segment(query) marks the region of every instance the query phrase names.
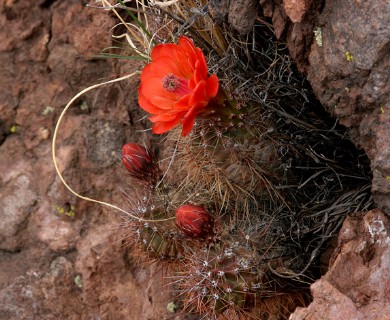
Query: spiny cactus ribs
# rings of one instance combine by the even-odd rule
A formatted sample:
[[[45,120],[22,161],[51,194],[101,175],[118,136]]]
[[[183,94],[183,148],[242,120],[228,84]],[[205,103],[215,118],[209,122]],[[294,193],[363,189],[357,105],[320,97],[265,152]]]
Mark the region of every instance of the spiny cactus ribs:
[[[206,319],[270,319],[284,319],[296,306],[308,303],[308,286],[318,274],[315,266],[325,241],[334,235],[347,213],[368,208],[372,204],[369,195],[369,175],[364,158],[344,137],[345,132],[328,117],[319,111],[320,106],[316,104],[284,55],[270,39],[268,33],[264,33],[260,49],[256,47],[251,58],[260,62],[249,70],[243,71],[234,55],[226,55],[229,68],[221,71],[217,63],[210,68],[219,74],[209,76],[204,55],[188,37],[181,37],[178,44],[158,44],[151,53],[152,61],[142,72],[139,103],[142,109],[152,114],[153,133],[166,133],[165,150],[169,153],[168,162],[158,161],[151,149],[132,143],[123,146],[122,159],[137,192],[131,197],[130,213],[148,222],[126,218],[122,229],[125,238],[149,258],[163,265],[169,265],[172,273],[168,277],[179,292],[185,311],[198,313]]]
[[[123,226],[124,234],[150,259],[169,266],[173,273],[168,277],[180,293],[184,309],[188,312],[195,312],[213,320],[220,316],[232,319],[246,318],[263,319],[277,312],[277,319],[287,318],[296,306],[304,306],[308,301],[308,284],[316,273],[311,266],[318,254],[323,237],[331,235],[332,229],[349,210],[357,210],[365,195],[356,189],[356,201],[341,190],[336,191],[334,186],[351,181],[355,178],[339,176],[337,180],[330,174],[331,168],[316,177],[306,177],[295,163],[299,154],[299,160],[307,166],[304,170],[315,170],[311,156],[304,157],[294,146],[287,173],[283,165],[286,160],[274,147],[286,142],[275,142],[269,131],[260,131],[257,123],[247,141],[240,141],[241,136],[218,135],[208,124],[209,120],[200,119],[188,137],[181,137],[179,129],[171,131],[169,139],[174,141],[174,158],[164,179],[151,186],[149,177],[155,172],[162,172],[156,160],[149,161],[150,150],[142,154],[153,166],[146,166],[152,173],[141,175],[145,181],[132,174],[133,167],[126,166],[132,179],[139,183],[138,189],[145,188],[144,197],[139,197],[130,209],[132,213],[148,220],[176,218],[161,222],[140,222],[127,219]],[[324,188],[322,178],[326,180],[326,188],[333,188],[334,194],[321,202],[306,200],[308,192],[314,192],[313,197],[318,196],[316,186]],[[296,182],[299,178],[304,179],[300,188],[292,188],[280,182]],[[307,202],[299,202],[299,195]],[[330,203],[334,204],[334,209],[328,207]],[[322,220],[328,215],[328,223]],[[198,135],[203,130],[208,134]],[[213,143],[204,144],[205,139]],[[268,172],[260,169],[267,167]],[[256,138],[257,144],[252,143]]]

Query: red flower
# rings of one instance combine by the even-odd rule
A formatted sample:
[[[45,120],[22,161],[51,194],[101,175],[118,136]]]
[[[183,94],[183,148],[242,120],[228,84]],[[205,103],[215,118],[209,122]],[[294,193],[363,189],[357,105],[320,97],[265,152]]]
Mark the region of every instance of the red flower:
[[[133,143],[127,143],[122,148],[122,161],[124,165],[132,177],[142,181],[147,182],[154,186],[158,179],[160,171],[152,152],[140,145]]]
[[[143,69],[141,77],[141,84],[139,88],[139,103],[140,107],[152,115],[149,119],[153,122],[152,129],[153,133],[160,134],[164,133],[176,126],[179,122],[183,125],[182,136],[187,135],[191,130],[194,124],[195,118],[206,107],[210,100],[217,95],[219,87],[219,82],[216,75],[208,76],[208,70],[204,54],[200,48],[195,47],[193,43],[189,38],[183,36],[179,38],[178,44],[160,44],[154,47],[151,54],[152,62]]]
[[[179,207],[176,211],[176,225],[183,233],[192,238],[205,238],[213,235],[213,228],[214,222],[212,218],[209,214],[203,207],[189,204]]]

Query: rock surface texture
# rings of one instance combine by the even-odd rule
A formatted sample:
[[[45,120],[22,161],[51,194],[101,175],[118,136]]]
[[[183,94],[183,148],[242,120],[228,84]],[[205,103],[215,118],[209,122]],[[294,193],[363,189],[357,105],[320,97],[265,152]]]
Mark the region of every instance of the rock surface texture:
[[[37,1],[33,4],[28,1],[0,0],[0,7],[0,216],[0,320],[43,319],[171,319],[175,317],[165,309],[172,300],[168,289],[163,291],[162,273],[149,264],[145,266],[123,248],[117,230],[120,219],[115,212],[78,200],[65,189],[55,172],[51,159],[51,141],[55,122],[63,108],[74,95],[88,86],[129,73],[129,65],[93,58],[102,49],[112,45],[109,31],[118,20],[106,12],[85,7],[82,1]],[[126,172],[118,166],[122,144],[132,136],[133,142],[141,142],[142,134],[135,136],[129,122],[140,117],[137,110],[129,114],[130,109],[135,110],[131,89],[136,90],[136,83],[129,81],[95,90],[79,99],[66,116],[59,132],[57,155],[60,168],[70,185],[80,193],[116,203],[125,202],[117,185]],[[136,129],[144,129],[144,122],[139,121]]]
[[[116,212],[77,199],[63,185],[57,176],[51,161],[51,142],[55,123],[64,107],[75,94],[90,85],[129,73],[137,66],[93,57],[101,50],[113,44],[109,31],[117,22],[117,18],[104,11],[85,7],[82,0],[57,1],[45,0],[34,1],[0,0],[0,280],[0,319],[14,320],[29,319],[187,319],[185,315],[168,313],[166,305],[174,300],[169,290],[163,290],[163,272],[146,263],[122,246],[122,239],[117,232],[120,218]],[[327,320],[333,319],[389,319],[390,223],[386,214],[390,214],[390,44],[390,1],[261,0],[257,1],[233,2],[252,5],[248,13],[241,7],[241,15],[247,15],[247,21],[239,20],[234,6],[226,7],[233,1],[212,1],[216,4],[225,4],[225,11],[213,13],[222,22],[232,22],[241,33],[249,32],[256,9],[272,21],[277,38],[285,42],[299,69],[306,74],[318,99],[341,123],[350,128],[352,140],[366,151],[372,163],[373,175],[373,195],[380,210],[351,215],[344,223],[328,273],[311,287],[314,299],[308,308],[297,310],[290,319]],[[149,127],[135,103],[137,83],[131,79],[124,82],[99,88],[81,97],[69,111],[64,120],[59,133],[57,155],[59,166],[69,184],[79,193],[127,207],[120,187],[126,186],[124,169],[118,166],[121,145],[125,142],[149,143],[147,136],[136,131]]]
[[[277,37],[286,40],[290,53],[297,63],[299,69],[305,72],[316,96],[330,113],[339,119],[340,123],[349,128],[351,140],[365,150],[371,161],[373,176],[372,192],[377,206],[383,209],[382,214],[377,211],[350,218],[346,221],[340,234],[338,252],[334,253],[333,262],[328,273],[320,280],[312,285],[313,303],[307,308],[295,312],[291,319],[389,319],[389,289],[390,285],[386,276],[389,272],[388,260],[389,228],[387,216],[390,212],[390,85],[389,81],[390,67],[390,5],[388,1],[272,1],[262,0],[263,15],[271,17]],[[353,237],[349,239],[345,234],[353,231]],[[379,233],[378,237],[383,240],[373,240],[374,235]]]
[[[364,148],[372,162],[373,178],[373,194],[377,204],[390,215],[390,145],[389,141],[390,125],[390,83],[389,79],[390,69],[390,3],[386,1],[342,1],[326,2],[324,9],[318,19],[317,26],[317,35],[321,38],[322,46],[315,40],[311,47],[309,58],[308,78],[316,95],[329,112],[338,118],[342,124],[350,128],[352,141]]]
[[[383,320],[390,319],[390,280],[388,276],[390,272],[390,220],[383,212],[378,209],[365,213],[357,213],[347,218],[339,234],[338,245],[331,259],[329,270],[323,277],[311,286],[311,290],[314,300],[307,308],[298,308],[290,318],[290,320],[322,320],[345,319],[361,320],[370,319],[379,319]]]
[[[325,1],[323,0],[278,0],[274,1],[270,0],[260,0],[262,14],[267,18],[271,19],[276,37],[286,42],[290,55],[296,63],[298,68],[301,72],[306,73],[308,68],[308,57],[310,53],[310,46],[316,36],[313,32],[316,26],[318,16]]]

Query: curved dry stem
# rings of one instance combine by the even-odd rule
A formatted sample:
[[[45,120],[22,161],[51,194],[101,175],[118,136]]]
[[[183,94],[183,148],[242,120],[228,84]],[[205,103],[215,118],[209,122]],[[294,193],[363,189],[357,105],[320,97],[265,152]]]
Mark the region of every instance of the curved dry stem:
[[[180,0],[176,0],[160,1],[152,0],[151,3],[153,5],[160,7],[165,7],[170,6],[177,3]]]
[[[149,55],[144,53],[139,50],[132,40],[130,35],[128,33],[124,33],[122,34],[117,36],[113,35],[112,37],[116,39],[126,38],[126,40],[132,49],[138,54],[144,58],[149,59]],[[139,31],[141,30],[141,29],[133,25],[129,24],[128,25],[133,27]],[[119,24],[117,25],[121,25],[123,24]]]
[[[56,157],[56,144],[58,132],[61,123],[67,111],[74,102],[77,99],[85,93],[89,91],[97,88],[107,84],[111,84],[117,82],[128,79],[140,73],[139,70],[128,75],[115,79],[105,82],[93,85],[83,90],[73,97],[65,107],[61,113],[58,119],[54,130],[52,144],[52,158],[55,169],[61,181],[64,185],[72,194],[81,199],[109,207],[119,211],[134,219],[144,222],[158,222],[170,220],[174,218],[158,219],[153,220],[145,219],[141,218],[135,215],[130,213],[123,209],[112,204],[102,201],[94,199],[81,195],[72,189],[65,180],[59,168],[58,163]]]
[[[126,28],[131,35],[138,41],[141,43],[143,42],[142,39],[138,37],[138,36],[128,25],[122,18],[116,10],[112,8],[111,11],[115,12],[114,13]],[[104,0],[102,0],[102,3],[107,6],[109,6],[111,5],[108,1]]]

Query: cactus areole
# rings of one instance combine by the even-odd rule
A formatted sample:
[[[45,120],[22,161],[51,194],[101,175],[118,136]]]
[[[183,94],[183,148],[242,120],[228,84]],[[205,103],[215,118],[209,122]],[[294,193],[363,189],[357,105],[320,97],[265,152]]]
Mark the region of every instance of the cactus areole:
[[[179,124],[183,125],[182,132],[182,136],[186,136],[193,128],[196,116],[203,112],[210,100],[217,96],[219,88],[219,81],[216,75],[208,76],[208,69],[204,55],[201,49],[194,46],[194,43],[188,38],[184,36],[179,38],[178,44],[160,44],[154,47],[151,54],[152,61],[143,70],[141,76],[141,84],[139,88],[139,104],[142,109],[151,114],[149,118],[152,123],[152,131],[156,134],[163,134]]]
[[[193,238],[204,239],[213,235],[213,231],[214,221],[210,215],[203,207],[189,204],[179,207],[176,211],[176,225],[183,233],[189,237]]]

